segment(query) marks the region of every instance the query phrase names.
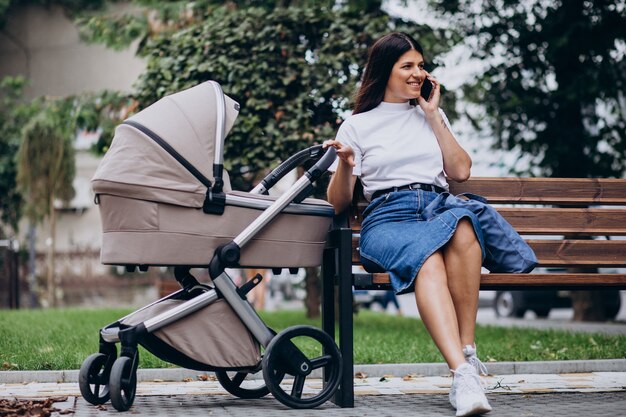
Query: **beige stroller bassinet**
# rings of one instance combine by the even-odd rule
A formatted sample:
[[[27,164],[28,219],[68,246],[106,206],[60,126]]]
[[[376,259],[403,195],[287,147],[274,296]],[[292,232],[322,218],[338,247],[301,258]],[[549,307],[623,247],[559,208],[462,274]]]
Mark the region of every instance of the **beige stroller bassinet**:
[[[293,326],[277,334],[266,326],[246,299],[246,293],[260,281],[260,275],[240,287],[236,286],[225,271],[226,267],[307,267],[320,265],[327,232],[334,213],[332,206],[325,201],[306,198],[313,183],[324,173],[335,158],[335,149],[324,150],[319,146],[308,148],[291,157],[272,172],[250,193],[232,191],[223,164],[224,138],[233,125],[239,109],[238,104],[223,94],[220,85],[211,81],[163,98],[130,118],[117,128],[113,142],[91,181],[100,209],[103,232],[101,261],[105,264],[146,267],[153,265],[172,266],[182,289],[124,317],[100,330],[100,351],[85,359],[79,373],[79,385],[84,398],[92,404],[103,404],[109,400],[118,411],[128,410],[134,401],[139,344],[163,360],[188,368],[215,372],[222,386],[232,394],[245,398],[258,398],[271,392],[281,402],[293,408],[311,408],[323,403],[333,395],[340,382],[341,356],[332,337],[312,326]],[[262,195],[289,171],[309,160],[315,164],[279,198]],[[309,358],[290,340],[297,337],[310,337],[320,346],[319,357]],[[303,392],[304,381],[316,368],[324,373],[325,385],[312,394]],[[196,267],[208,267],[211,283],[201,283],[189,272]],[[245,384],[247,376],[262,371],[265,385],[250,388]],[[280,383],[291,375],[295,380],[288,390]],[[121,344],[121,356],[117,358],[116,342]],[[262,357],[259,345],[266,349]]]
[[[206,82],[195,87],[166,97],[133,116],[116,129],[114,140],[93,178],[92,185],[100,206],[103,232],[101,260],[104,264],[127,265],[181,265],[208,266],[217,247],[230,241],[265,210],[276,199],[261,194],[232,191],[228,179],[223,186],[226,200],[223,215],[212,215],[202,211],[210,192],[215,193],[215,178],[212,172],[213,164],[221,165],[223,137],[231,128],[238,113],[238,104],[226,96],[222,99],[217,84]],[[242,250],[239,264],[243,267],[306,267],[319,265],[327,231],[333,216],[333,207],[323,200],[307,199],[298,204],[292,204]],[[217,112],[212,111],[220,101],[225,109],[224,133],[218,132],[220,124]]]

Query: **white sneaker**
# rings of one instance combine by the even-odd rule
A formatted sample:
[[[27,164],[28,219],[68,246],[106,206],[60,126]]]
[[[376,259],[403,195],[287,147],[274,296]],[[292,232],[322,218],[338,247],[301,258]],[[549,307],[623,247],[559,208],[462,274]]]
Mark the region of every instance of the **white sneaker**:
[[[473,347],[470,345],[466,345],[463,349],[466,361],[475,368],[476,372],[480,375],[488,375],[488,371],[486,367],[483,363],[476,355],[477,350],[475,346]],[[449,394],[449,400],[452,407],[456,409],[456,392],[454,384],[452,384]]]
[[[454,389],[455,396],[454,407],[456,404],[456,416],[459,417],[490,412],[492,408],[489,404],[482,388],[480,378],[475,368],[471,364],[467,363],[460,366],[453,372],[454,376],[451,392]]]

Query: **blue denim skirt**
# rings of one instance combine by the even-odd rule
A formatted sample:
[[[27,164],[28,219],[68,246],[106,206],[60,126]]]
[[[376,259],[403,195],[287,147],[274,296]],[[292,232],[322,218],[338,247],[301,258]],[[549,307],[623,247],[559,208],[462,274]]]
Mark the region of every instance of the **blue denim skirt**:
[[[363,266],[370,271],[383,270],[389,272],[392,285],[397,295],[414,291],[414,281],[423,263],[434,253],[446,244],[452,237],[460,220],[466,217],[470,220],[481,247],[484,260],[485,247],[480,224],[475,214],[468,209],[456,207],[445,210],[438,210],[439,214],[429,217],[424,216],[424,211],[428,207],[427,214],[435,211],[429,205],[438,203],[436,192],[420,190],[403,190],[382,195],[371,201],[364,213],[365,219],[362,223],[360,243],[360,255]]]

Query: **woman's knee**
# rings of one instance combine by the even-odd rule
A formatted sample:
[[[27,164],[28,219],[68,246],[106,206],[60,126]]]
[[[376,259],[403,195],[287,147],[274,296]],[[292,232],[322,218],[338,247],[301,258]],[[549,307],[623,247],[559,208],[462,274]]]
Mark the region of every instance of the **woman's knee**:
[[[437,251],[426,260],[420,269],[420,270],[416,279],[416,288],[418,285],[418,281],[421,285],[425,283],[447,285],[447,280],[446,267],[441,253]]]
[[[459,248],[465,250],[475,250],[480,248],[479,243],[472,224],[470,220],[464,218],[459,221],[457,228],[452,238],[449,243],[451,247]]]

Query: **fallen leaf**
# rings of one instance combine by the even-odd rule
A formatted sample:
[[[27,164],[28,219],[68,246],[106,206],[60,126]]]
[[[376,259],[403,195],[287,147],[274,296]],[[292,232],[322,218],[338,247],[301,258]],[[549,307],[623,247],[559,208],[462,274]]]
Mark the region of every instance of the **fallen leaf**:
[[[208,375],[206,374],[202,374],[197,376],[198,380],[203,381],[207,381],[208,379]]]
[[[56,412],[60,412],[61,411],[53,406],[54,402],[67,400],[67,397],[59,397],[55,398],[50,398],[43,400],[23,400],[15,399],[11,400],[5,399],[0,399],[0,415],[5,416],[49,416]],[[69,411],[68,413],[73,413],[73,411]]]
[[[67,401],[68,397],[66,396],[62,396],[58,397],[52,397],[49,399],[53,402],[63,402]]]
[[[192,382],[193,380],[193,378],[187,377],[188,378],[185,378],[184,377],[183,382]]]
[[[358,372],[356,373],[355,374],[355,378],[362,379],[367,378],[367,374],[363,372]]]

